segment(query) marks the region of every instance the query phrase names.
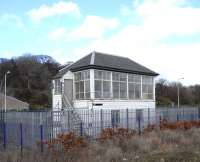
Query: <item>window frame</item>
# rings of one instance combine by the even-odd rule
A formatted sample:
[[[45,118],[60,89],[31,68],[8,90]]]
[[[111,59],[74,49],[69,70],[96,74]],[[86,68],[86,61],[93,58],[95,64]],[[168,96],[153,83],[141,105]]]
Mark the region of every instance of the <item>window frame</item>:
[[[94,69],[94,98],[97,99],[110,99],[112,98],[111,85],[112,77],[111,79],[112,71],[108,71],[102,70]],[[108,91],[104,91],[104,84],[107,83],[108,83],[108,87],[110,87]],[[99,82],[100,84],[100,90],[98,91],[96,89],[96,83]],[[100,95],[95,95],[98,93],[96,92],[100,92]],[[108,96],[106,96],[106,93],[108,93]]]
[[[128,74],[128,96],[129,100],[141,100],[141,96],[142,92],[141,93],[142,79],[141,81],[142,77],[143,76],[136,74]],[[133,97],[130,97],[130,94],[131,84],[133,88]],[[137,99],[136,95],[137,96],[136,94],[137,86],[139,86],[139,96]]]
[[[134,101],[141,100],[154,100],[155,92],[154,78],[153,76],[141,75],[139,74],[125,73],[113,71],[94,69],[89,69],[81,71],[80,71],[73,73],[75,74],[74,79],[74,89],[75,94],[74,96],[76,100],[88,100],[92,99],[107,100],[136,100]],[[96,81],[99,81],[99,86],[98,91],[96,89]],[[144,89],[146,85],[148,88],[147,93],[145,93]],[[80,87],[80,83],[78,82],[83,82],[83,88]],[[96,94],[99,90],[99,95],[96,95]],[[146,78],[151,78],[151,80],[145,79]],[[77,84],[79,87],[77,92]],[[133,92],[133,96],[129,95]],[[124,95],[123,97],[122,95],[122,90]],[[91,73],[91,71],[92,70],[95,72]],[[121,84],[123,84],[123,89]],[[125,90],[124,92],[124,88],[125,86]]]
[[[112,72],[112,93],[113,99],[120,100],[127,100],[128,98],[128,94],[127,79],[128,73],[114,72]],[[120,85],[124,84],[125,86],[125,92],[124,90],[125,97],[122,97],[121,94],[122,90],[121,88],[122,86]],[[117,86],[114,86],[114,84],[118,84],[118,86],[117,91],[118,89],[118,94],[116,95],[114,92],[114,87],[117,87]],[[115,76],[119,75],[118,76],[118,77]],[[124,75],[124,77],[121,76]],[[117,95],[118,97],[116,97]]]
[[[80,71],[74,73],[74,79],[75,95],[75,99],[78,100],[89,100],[91,95],[90,92],[91,91],[90,84],[90,69],[86,70]],[[88,89],[87,91],[85,90]],[[78,89],[77,87],[78,85]]]
[[[154,94],[155,96],[154,92],[155,94],[154,89],[154,80],[153,76],[146,76],[146,75],[144,76],[143,74],[142,79],[142,99],[145,100],[154,100]]]

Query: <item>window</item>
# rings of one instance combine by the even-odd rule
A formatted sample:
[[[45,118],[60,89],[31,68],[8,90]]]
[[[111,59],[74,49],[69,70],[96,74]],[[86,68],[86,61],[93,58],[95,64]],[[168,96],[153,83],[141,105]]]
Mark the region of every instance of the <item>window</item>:
[[[142,98],[145,99],[153,99],[153,77],[149,76],[142,76]]]
[[[90,97],[90,71],[88,70],[84,71],[83,71],[75,73],[75,85],[76,99],[89,99]]]
[[[127,74],[123,73],[113,72],[112,74],[113,82],[112,80],[113,90],[113,98],[118,99],[127,99]]]
[[[98,70],[95,70],[94,72],[95,78],[94,76],[95,80],[95,98],[104,99],[110,98],[111,96],[111,72]]]
[[[62,81],[61,83],[60,79],[56,79],[55,82],[55,94],[58,95],[62,93]]]
[[[129,99],[140,99],[141,97],[141,77],[140,75],[130,74],[128,76],[128,85],[129,95]]]

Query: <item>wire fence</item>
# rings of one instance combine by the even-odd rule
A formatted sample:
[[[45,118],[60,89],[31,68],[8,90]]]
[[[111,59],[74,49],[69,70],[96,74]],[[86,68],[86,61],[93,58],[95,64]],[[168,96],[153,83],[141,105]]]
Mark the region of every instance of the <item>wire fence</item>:
[[[82,122],[74,123],[73,116],[74,112],[72,110],[56,111],[30,112],[6,112],[0,111],[0,149],[9,149],[12,147],[16,147],[22,150],[25,148],[36,149],[40,148],[42,153],[44,147],[42,142],[50,140],[57,137],[58,134],[72,132],[79,136],[84,136],[90,139],[94,139],[98,137],[102,131],[107,128],[122,128],[134,130],[141,133],[144,128],[151,124],[155,124],[159,125],[161,119],[166,119],[170,122],[183,121],[193,121],[200,120],[200,108],[194,108],[168,108],[146,109],[103,109],[97,110],[81,109],[77,109],[76,112],[79,116]]]

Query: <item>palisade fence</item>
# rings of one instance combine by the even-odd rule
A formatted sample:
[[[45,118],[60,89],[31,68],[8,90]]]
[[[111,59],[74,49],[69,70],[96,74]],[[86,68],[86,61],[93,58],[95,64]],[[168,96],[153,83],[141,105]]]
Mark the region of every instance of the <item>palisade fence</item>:
[[[98,138],[103,129],[110,128],[121,128],[132,129],[141,133],[144,128],[151,124],[157,124],[159,127],[160,120],[166,119],[170,122],[174,122],[183,120],[192,121],[196,120],[200,120],[200,108],[157,108],[155,109],[140,109],[136,110],[132,109],[117,109],[113,110],[109,109],[92,110],[84,109],[77,109],[76,111],[79,115],[81,122],[77,123],[73,123],[73,111],[66,110],[62,111],[53,111],[31,112],[6,112],[0,111],[0,149],[9,149],[15,147],[21,149],[21,151],[25,148],[36,149],[40,148],[42,152],[44,148],[43,142],[56,138],[58,134],[62,133],[73,132],[79,136],[83,136],[89,139],[93,139]]]

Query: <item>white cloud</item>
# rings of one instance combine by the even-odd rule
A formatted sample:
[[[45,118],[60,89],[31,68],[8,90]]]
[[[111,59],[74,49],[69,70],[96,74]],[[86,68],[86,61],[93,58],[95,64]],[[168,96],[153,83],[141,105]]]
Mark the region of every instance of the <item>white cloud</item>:
[[[21,29],[25,29],[25,27],[20,17],[17,16],[13,14],[2,14],[4,15],[0,16],[0,24],[7,24],[7,23],[9,24],[13,24],[14,23],[17,27]]]
[[[56,41],[65,37],[65,35],[67,32],[65,28],[63,27],[59,27],[61,28],[57,28],[57,29],[53,31],[48,34],[48,38],[51,40],[55,40]]]
[[[148,0],[142,4],[137,7],[136,10],[138,14],[143,20],[143,27],[144,32],[150,33],[151,36],[159,38],[161,37],[169,36],[170,34],[183,35],[187,35],[195,33],[195,32],[200,31],[200,22],[196,20],[200,17],[200,8],[184,7],[181,5],[185,4],[183,0],[170,0],[164,1],[160,0],[154,1],[156,0]]]
[[[71,37],[74,38],[78,39],[81,38],[97,38],[97,39],[102,37],[104,32],[105,32],[110,29],[114,29],[118,27],[119,25],[119,23],[117,19],[115,18],[105,18],[98,16],[88,15],[85,19],[82,25],[81,26],[70,33]]]
[[[86,17],[81,25],[75,29],[71,31],[68,31],[64,28],[58,28],[55,30],[49,33],[48,37],[52,40],[57,40],[62,39],[70,41],[74,40],[87,39],[98,39],[102,38],[105,32],[115,29],[119,26],[119,23],[117,19],[115,18],[106,18],[98,16],[90,15],[86,16]]]
[[[45,4],[36,9],[29,10],[27,14],[31,17],[31,19],[35,21],[35,22],[39,22],[43,19],[49,17],[59,15],[63,15],[70,14],[74,15],[79,16],[80,14],[79,6],[76,3],[72,2],[58,1],[60,2],[54,3],[54,4],[50,6],[46,5]]]
[[[102,38],[95,41],[88,45],[84,48],[76,48],[72,53],[76,54],[78,53],[85,54],[90,52],[94,50],[109,53],[119,54],[125,56],[129,57],[138,62],[154,70],[159,73],[163,76],[170,80],[176,80],[180,77],[184,77],[186,79],[182,83],[189,84],[195,84],[200,83],[200,76],[198,75],[200,67],[199,63],[200,57],[199,53],[200,49],[200,42],[195,43],[191,42],[188,44],[171,44],[163,43],[166,37],[175,35],[186,36],[190,36],[196,33],[200,32],[200,23],[198,20],[200,16],[200,8],[196,8],[188,7],[184,6],[184,1],[171,0],[167,1],[159,0],[155,1],[151,0],[148,0],[136,5],[136,9],[137,15],[141,18],[142,22],[139,24],[131,24],[122,28],[118,33],[106,39]]]

